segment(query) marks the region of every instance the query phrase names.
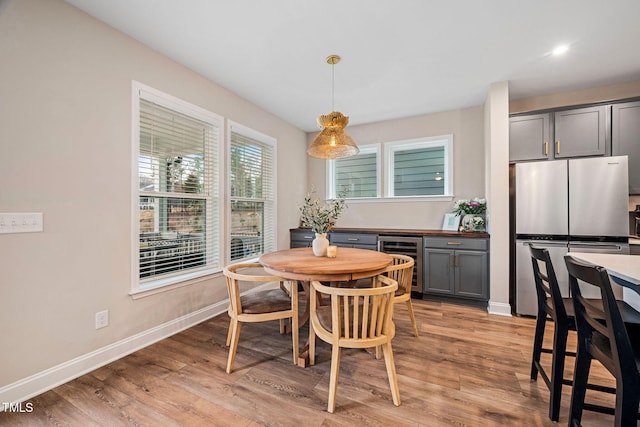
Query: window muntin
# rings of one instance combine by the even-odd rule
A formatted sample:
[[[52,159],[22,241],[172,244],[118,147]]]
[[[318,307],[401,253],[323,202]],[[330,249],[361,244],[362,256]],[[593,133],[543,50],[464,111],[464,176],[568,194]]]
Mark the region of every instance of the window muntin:
[[[184,275],[220,267],[219,244],[219,178],[217,155],[221,130],[221,120],[218,116],[148,87],[134,83],[134,100],[137,117],[135,125],[137,132],[135,163],[137,186],[136,234],[138,234],[137,261],[135,270],[134,291],[175,283],[184,279]]]
[[[266,252],[275,250],[275,140],[245,127],[232,123],[230,132],[229,169],[230,193],[230,259],[234,261],[256,257]]]

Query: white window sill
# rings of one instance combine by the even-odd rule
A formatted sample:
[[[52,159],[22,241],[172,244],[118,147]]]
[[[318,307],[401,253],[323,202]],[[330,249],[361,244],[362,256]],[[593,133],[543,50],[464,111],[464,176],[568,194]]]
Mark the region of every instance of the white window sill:
[[[139,283],[138,288],[129,293],[132,299],[138,299],[164,292],[187,286],[207,280],[221,273],[221,269],[217,269],[209,268],[210,269],[201,270],[163,278],[152,280]]]
[[[441,195],[437,196],[408,196],[386,197],[370,197],[352,198],[348,198],[345,200],[349,203],[387,203],[410,202],[435,202],[446,201],[448,202],[453,200],[455,196],[451,195]]]

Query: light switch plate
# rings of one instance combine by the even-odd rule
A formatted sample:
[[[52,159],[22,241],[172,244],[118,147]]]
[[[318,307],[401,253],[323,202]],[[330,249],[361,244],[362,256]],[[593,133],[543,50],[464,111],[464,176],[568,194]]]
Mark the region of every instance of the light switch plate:
[[[18,233],[43,232],[43,213],[39,213],[0,213],[0,234],[13,233]]]

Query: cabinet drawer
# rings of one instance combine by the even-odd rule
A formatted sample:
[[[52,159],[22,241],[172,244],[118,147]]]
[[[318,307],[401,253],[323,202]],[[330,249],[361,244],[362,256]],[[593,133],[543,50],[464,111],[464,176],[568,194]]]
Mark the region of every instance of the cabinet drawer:
[[[475,238],[440,237],[424,237],[424,248],[429,248],[463,249],[468,250],[480,250],[484,251],[487,250],[487,239]]]
[[[377,234],[353,233],[349,233],[332,232],[330,235],[330,240],[332,244],[372,245],[377,245]]]
[[[311,246],[312,242],[315,237],[315,233],[312,232],[312,231],[297,230],[293,231],[290,231],[290,247],[292,248],[307,247]]]

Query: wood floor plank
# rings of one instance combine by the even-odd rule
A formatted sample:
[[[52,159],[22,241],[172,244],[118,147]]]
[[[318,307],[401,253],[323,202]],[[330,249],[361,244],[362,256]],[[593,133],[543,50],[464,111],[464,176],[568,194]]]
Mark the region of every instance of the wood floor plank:
[[[234,370],[230,375],[225,372],[228,350],[225,344],[229,320],[225,313],[98,369],[30,400],[34,412],[0,412],[0,425],[21,426],[167,426],[200,425],[249,427],[267,425],[290,426],[346,426],[359,425],[382,426],[555,426],[547,417],[549,394],[543,381],[531,382],[529,376],[535,319],[491,315],[482,309],[422,300],[412,300],[420,336],[414,337],[405,304],[396,305],[396,337],[392,340],[402,404],[398,407],[393,406],[384,362],[363,350],[344,349],[341,361],[336,410],[333,415],[326,412],[328,394],[331,347],[318,340],[316,365],[302,369],[292,363],[291,335],[280,335],[277,322],[245,325],[242,329]],[[613,417],[585,411],[583,422],[584,427],[611,425]],[[600,384],[615,385],[610,375],[595,362],[591,379]],[[566,424],[571,388],[563,387],[560,425]],[[588,400],[611,405],[613,396],[588,392]],[[564,376],[571,378],[573,359],[568,359]],[[306,341],[309,328],[306,324],[300,331],[300,342]],[[552,323],[544,344],[551,345]],[[550,357],[543,354],[542,364],[550,365]],[[569,347],[575,346],[575,336],[569,336]]]

